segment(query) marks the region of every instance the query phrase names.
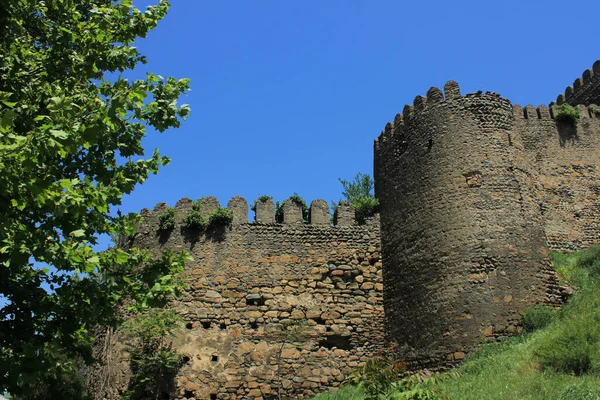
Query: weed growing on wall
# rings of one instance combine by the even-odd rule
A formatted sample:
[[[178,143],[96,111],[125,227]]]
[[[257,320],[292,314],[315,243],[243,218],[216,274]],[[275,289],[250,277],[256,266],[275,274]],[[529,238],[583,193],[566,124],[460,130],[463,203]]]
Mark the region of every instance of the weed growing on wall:
[[[554,120],[573,124],[577,123],[580,117],[579,111],[571,106],[567,104],[563,104],[557,107],[558,110]]]
[[[219,207],[209,215],[209,220],[208,224],[211,228],[227,226],[231,225],[233,218],[233,212],[226,208]]]
[[[543,328],[550,324],[553,320],[557,311],[547,306],[540,306],[538,307],[531,307],[524,310],[523,313],[522,325],[526,332],[531,332]]]
[[[170,230],[174,228],[175,224],[175,218],[174,209],[170,208],[166,210],[166,211],[159,214],[159,230],[164,231]]]
[[[199,198],[193,205],[191,210],[184,218],[183,222],[183,226],[188,229],[206,229],[207,223],[202,216],[200,212],[200,205],[202,198]]]
[[[591,105],[589,108],[590,113],[594,116],[600,116],[600,107],[595,105]]]

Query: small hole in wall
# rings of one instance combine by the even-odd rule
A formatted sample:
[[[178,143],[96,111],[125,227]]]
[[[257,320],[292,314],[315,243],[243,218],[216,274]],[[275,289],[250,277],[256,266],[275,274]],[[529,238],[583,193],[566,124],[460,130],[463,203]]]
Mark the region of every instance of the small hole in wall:
[[[332,332],[333,331],[331,327],[327,326],[329,327],[326,327],[326,332]]]
[[[182,361],[185,365],[186,364],[190,362],[190,357],[186,355],[182,357]]]
[[[212,355],[211,358],[211,362],[218,362],[218,358],[220,358],[216,355]]]
[[[221,323],[219,326],[219,327],[221,330],[225,330],[226,329],[226,325],[225,323]]]
[[[186,323],[185,327],[187,328],[185,329],[190,329],[190,331],[193,327],[193,324],[191,322],[187,322],[189,323]]]
[[[256,322],[251,322],[249,325],[251,329],[256,330],[258,329],[258,323]]]
[[[369,263],[372,267],[373,266],[377,263],[377,259],[375,258],[371,258],[369,259]]]
[[[210,394],[210,400],[217,400],[217,394]]]
[[[326,322],[323,318],[317,317],[318,318],[313,318],[313,319],[317,324],[321,325],[325,325],[326,323]]]
[[[350,336],[336,335],[331,335],[319,340],[319,346],[324,347],[330,349],[335,348],[344,350],[348,350],[352,349],[351,341],[350,340]]]
[[[205,329],[209,329],[211,326],[211,322],[209,321],[204,321],[201,323],[203,328]]]
[[[195,396],[195,392],[187,390],[185,390],[184,393],[184,397],[190,399],[190,398],[194,398]]]

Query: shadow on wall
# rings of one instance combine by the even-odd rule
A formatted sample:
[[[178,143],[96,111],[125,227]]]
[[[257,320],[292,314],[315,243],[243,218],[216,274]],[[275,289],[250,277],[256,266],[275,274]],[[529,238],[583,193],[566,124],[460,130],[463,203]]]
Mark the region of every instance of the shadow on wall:
[[[564,122],[557,121],[557,127],[559,134],[559,138],[560,146],[564,148],[568,144],[572,144],[579,140],[577,129],[577,125],[572,123]]]

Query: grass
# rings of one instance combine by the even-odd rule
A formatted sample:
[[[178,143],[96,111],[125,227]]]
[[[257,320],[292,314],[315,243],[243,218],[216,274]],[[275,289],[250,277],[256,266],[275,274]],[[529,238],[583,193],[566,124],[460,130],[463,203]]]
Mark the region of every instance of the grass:
[[[314,400],[361,400],[365,399],[365,395],[363,391],[356,387],[352,386],[343,386],[339,391],[335,391],[324,393],[314,397]]]
[[[566,255],[557,253],[553,255],[553,261],[561,280],[577,288],[576,292],[562,310],[550,313],[544,310],[525,311],[532,332],[497,344],[485,345],[467,357],[464,363],[449,374],[452,378],[438,380],[434,387],[448,398],[458,400],[501,400],[508,399],[531,400],[585,400],[600,399],[600,244],[589,249]],[[314,398],[320,400],[365,399],[361,391],[353,387],[346,387],[338,392],[320,395]]]

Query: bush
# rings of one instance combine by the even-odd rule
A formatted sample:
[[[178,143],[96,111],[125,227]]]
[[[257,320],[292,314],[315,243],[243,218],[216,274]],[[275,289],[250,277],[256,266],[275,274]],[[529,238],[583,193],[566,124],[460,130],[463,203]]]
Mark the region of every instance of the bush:
[[[166,211],[159,214],[159,230],[164,231],[170,230],[174,228],[175,224],[175,216],[173,207],[166,210]]]
[[[557,372],[570,373],[577,375],[585,374],[591,370],[593,365],[593,356],[598,350],[598,337],[597,332],[590,331],[585,325],[569,323],[563,327],[554,335],[547,340],[543,341],[535,352],[535,354],[544,366],[551,368]]]
[[[550,324],[553,320],[556,313],[555,309],[545,306],[541,306],[539,307],[532,307],[525,309],[523,313],[522,324],[523,328],[528,332],[532,332],[539,329],[543,328]]]
[[[558,111],[555,117],[555,120],[574,124],[579,120],[580,116],[579,111],[567,104],[564,104],[557,107]]]
[[[207,226],[206,222],[198,210],[192,210],[185,216],[183,222],[183,226],[188,229],[203,229]]]
[[[213,212],[209,216],[209,220],[208,224],[211,228],[222,226],[228,226],[232,223],[233,219],[233,213],[230,209],[220,207]]]

